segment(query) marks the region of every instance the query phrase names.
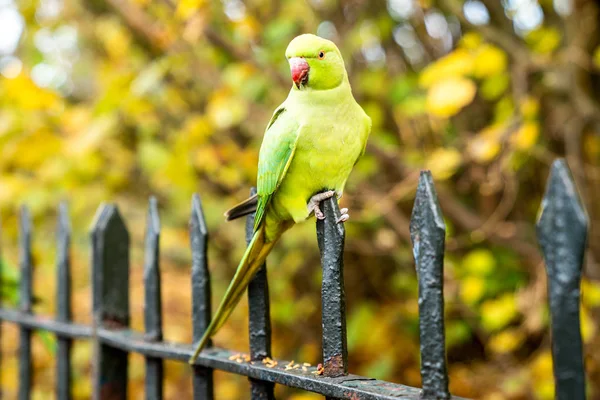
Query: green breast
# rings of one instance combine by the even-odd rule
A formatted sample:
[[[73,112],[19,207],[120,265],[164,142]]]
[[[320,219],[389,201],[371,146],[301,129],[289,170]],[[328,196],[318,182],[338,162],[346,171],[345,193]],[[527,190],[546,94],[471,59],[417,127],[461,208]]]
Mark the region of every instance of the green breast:
[[[306,206],[307,202],[312,195],[326,189],[342,191],[354,164],[362,151],[365,137],[364,132],[365,128],[364,123],[357,119],[357,115],[362,115],[362,111],[352,98],[352,102],[345,102],[334,107],[321,107],[309,115],[298,116],[302,120],[301,130],[293,160],[276,194],[272,205],[276,214],[283,218],[287,217],[298,221],[308,217]]]

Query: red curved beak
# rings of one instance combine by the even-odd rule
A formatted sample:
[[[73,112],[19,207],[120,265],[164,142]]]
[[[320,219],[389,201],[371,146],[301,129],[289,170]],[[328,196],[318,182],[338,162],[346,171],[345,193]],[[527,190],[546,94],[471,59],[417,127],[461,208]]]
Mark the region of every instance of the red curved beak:
[[[292,79],[297,88],[299,88],[301,84],[306,84],[310,67],[304,58],[298,57],[293,57],[289,59],[289,63],[291,72]]]

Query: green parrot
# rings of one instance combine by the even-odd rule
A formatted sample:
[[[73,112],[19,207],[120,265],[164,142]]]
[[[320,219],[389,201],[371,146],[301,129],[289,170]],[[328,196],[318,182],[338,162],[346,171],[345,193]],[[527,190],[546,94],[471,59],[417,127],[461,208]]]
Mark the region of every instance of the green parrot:
[[[319,207],[319,202],[334,196],[341,197],[350,172],[364,151],[371,127],[371,120],[353,97],[342,55],[333,42],[311,34],[303,34],[293,39],[288,46],[285,55],[289,62],[293,84],[287,98],[275,111],[266,129],[259,155],[257,185],[257,194],[224,213],[229,221],[256,211],[253,237],[215,315],[189,361],[193,363],[209,340],[222,326],[240,300],[249,283],[281,235],[294,224],[305,220],[313,213],[319,220],[325,217]],[[348,209],[342,209],[338,223],[348,220]]]

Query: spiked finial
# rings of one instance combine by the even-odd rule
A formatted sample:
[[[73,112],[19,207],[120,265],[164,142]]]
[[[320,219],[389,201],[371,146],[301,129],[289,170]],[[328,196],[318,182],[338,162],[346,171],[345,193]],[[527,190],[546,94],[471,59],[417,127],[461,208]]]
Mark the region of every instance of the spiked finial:
[[[551,316],[553,362],[557,400],[585,399],[585,375],[583,363],[583,351],[580,327],[580,282],[587,235],[588,219],[577,192],[572,176],[564,159],[558,159],[553,163],[537,224],[537,235],[545,260],[548,279],[548,294],[550,302]]]
[[[421,399],[449,399],[447,367],[446,363],[444,317],[443,280],[443,265],[445,238],[445,226],[434,185],[432,176],[429,171],[422,171],[420,177],[411,219],[410,231],[419,284],[419,312],[422,386]]]

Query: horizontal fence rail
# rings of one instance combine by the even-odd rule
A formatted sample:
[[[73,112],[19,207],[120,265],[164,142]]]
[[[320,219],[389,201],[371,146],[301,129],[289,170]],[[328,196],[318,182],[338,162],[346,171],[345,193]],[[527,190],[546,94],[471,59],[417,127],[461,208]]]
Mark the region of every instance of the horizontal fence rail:
[[[262,267],[249,286],[249,355],[208,345],[191,368],[194,399],[214,399],[213,370],[219,370],[249,377],[251,399],[274,399],[274,383],[322,394],[329,399],[459,399],[450,394],[445,345],[443,277],[445,226],[431,174],[423,171],[419,180],[410,228],[419,287],[419,301],[422,389],[349,374],[343,270],[344,225],[337,223],[340,213],[336,199],[325,200],[322,206],[326,219],[317,221],[317,236],[322,266],[322,365],[301,368],[297,365],[271,358],[271,329],[266,265]],[[69,248],[71,231],[66,205],[61,204],[58,215],[57,242],[57,313],[54,319],[34,315],[31,308],[33,263],[31,255],[32,226],[28,210],[24,206],[20,212],[20,309],[9,309],[0,303],[0,321],[18,324],[20,331],[19,368],[19,399],[30,399],[32,366],[31,349],[31,333],[36,330],[52,332],[59,340],[56,355],[56,398],[71,399],[70,361],[72,340],[87,339],[94,343],[93,370],[93,393],[95,399],[127,399],[128,353],[142,354],[146,361],[145,398],[163,399],[164,360],[187,361],[193,352],[192,344],[164,342],[162,331],[160,261],[160,222],[156,198],[150,198],[145,238],[144,281],[144,333],[129,329],[129,234],[117,207],[110,204],[100,206],[90,235],[92,251],[91,263],[93,325],[84,325],[72,322]],[[585,377],[579,317],[580,284],[588,221],[566,163],[558,159],[553,165],[537,224],[539,241],[546,264],[552,333],[552,347],[557,400],[585,400]],[[199,340],[211,319],[211,288],[207,254],[208,232],[199,195],[193,195],[190,221],[192,317],[193,340]],[[252,235],[253,218],[252,214],[247,221],[247,238]]]

